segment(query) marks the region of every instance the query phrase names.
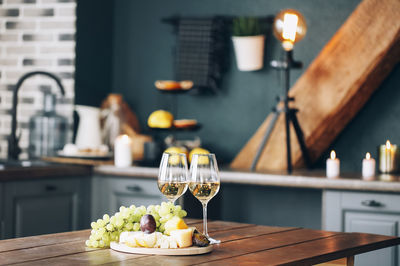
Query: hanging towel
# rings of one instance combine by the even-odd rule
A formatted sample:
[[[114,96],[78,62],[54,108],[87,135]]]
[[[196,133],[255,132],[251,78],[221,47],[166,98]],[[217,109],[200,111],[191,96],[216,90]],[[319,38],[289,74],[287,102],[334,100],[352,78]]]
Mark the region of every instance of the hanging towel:
[[[190,80],[194,82],[194,85],[200,93],[206,90],[210,90],[214,92],[218,92],[221,81],[222,75],[225,69],[226,53],[226,37],[225,22],[223,18],[219,17],[211,18],[179,18],[177,21],[177,44],[175,57],[175,66],[176,80]]]

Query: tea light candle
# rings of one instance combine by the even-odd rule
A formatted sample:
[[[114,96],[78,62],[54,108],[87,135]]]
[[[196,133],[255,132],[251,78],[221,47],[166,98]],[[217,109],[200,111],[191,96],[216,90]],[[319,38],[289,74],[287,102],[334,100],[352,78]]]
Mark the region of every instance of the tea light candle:
[[[371,158],[371,156],[369,152],[367,152],[366,155],[365,159],[363,159],[362,164],[362,175],[363,179],[368,180],[373,180],[375,175],[375,166],[376,164],[375,159]]]
[[[327,159],[326,164],[326,174],[327,178],[335,178],[339,177],[340,171],[340,161],[337,157],[336,159],[336,154],[334,150],[332,150],[330,154],[330,158]]]
[[[120,135],[115,139],[114,146],[114,163],[116,167],[127,167],[131,166],[132,162],[132,153],[131,146],[132,142],[129,136],[127,135]]]

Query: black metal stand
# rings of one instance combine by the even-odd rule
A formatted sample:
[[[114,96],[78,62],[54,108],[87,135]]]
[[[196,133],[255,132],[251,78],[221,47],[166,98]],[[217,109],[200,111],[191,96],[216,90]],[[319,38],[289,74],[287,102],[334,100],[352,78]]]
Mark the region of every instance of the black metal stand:
[[[287,156],[287,170],[289,174],[292,173],[291,144],[290,137],[290,123],[292,123],[302,152],[303,158],[308,169],[311,165],[307,148],[305,144],[304,136],[296,115],[299,109],[291,108],[289,106],[289,102],[294,101],[294,97],[289,97],[288,94],[290,87],[290,68],[301,68],[303,63],[293,60],[293,53],[292,50],[285,52],[285,61],[272,61],[271,66],[276,69],[283,70],[285,74],[284,83],[284,97],[277,97],[278,104],[273,109],[272,119],[268,126],[268,127],[251,165],[251,170],[254,171],[264,148],[269,138],[276,123],[280,113],[285,113],[286,146]],[[280,102],[283,102],[283,107],[281,106]]]

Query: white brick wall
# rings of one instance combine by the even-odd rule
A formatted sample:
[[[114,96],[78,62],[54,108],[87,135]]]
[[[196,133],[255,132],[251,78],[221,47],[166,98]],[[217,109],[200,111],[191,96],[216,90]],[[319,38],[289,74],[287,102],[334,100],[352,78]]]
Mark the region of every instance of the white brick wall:
[[[63,100],[55,83],[47,78],[39,76],[26,80],[19,92],[18,120],[18,131],[22,135],[20,145],[24,152],[21,158],[26,158],[26,151],[28,144],[28,120],[36,111],[41,110],[43,97],[42,92],[44,88],[51,88],[52,92],[57,94],[58,102],[57,111],[61,114],[66,115],[72,122],[72,114],[74,98],[75,46],[76,20],[76,0],[0,0],[0,158],[7,158],[7,138],[10,133],[11,120],[10,111],[12,103],[12,88],[24,73],[39,70],[51,72],[59,76],[66,90],[66,96]]]

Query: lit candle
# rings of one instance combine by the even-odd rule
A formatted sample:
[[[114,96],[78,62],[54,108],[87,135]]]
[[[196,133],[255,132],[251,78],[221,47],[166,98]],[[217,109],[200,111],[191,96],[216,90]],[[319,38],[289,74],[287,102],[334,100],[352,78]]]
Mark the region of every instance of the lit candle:
[[[129,167],[132,163],[132,153],[131,146],[132,142],[129,136],[127,135],[120,135],[122,136],[118,136],[115,140],[114,147],[114,163],[116,167]]]
[[[336,159],[336,154],[334,150],[332,150],[330,154],[330,158],[327,159],[326,164],[326,176],[329,178],[335,178],[339,177],[340,171],[340,161],[337,157]]]
[[[375,168],[376,162],[375,164],[375,159],[371,158],[371,156],[369,152],[367,152],[366,155],[365,159],[363,159],[362,164],[362,175],[363,179],[368,180],[373,180],[375,175]]]
[[[379,171],[382,173],[397,173],[398,169],[398,159],[399,161],[398,154],[397,145],[391,144],[389,140],[387,140],[385,145],[380,145],[379,148]]]

